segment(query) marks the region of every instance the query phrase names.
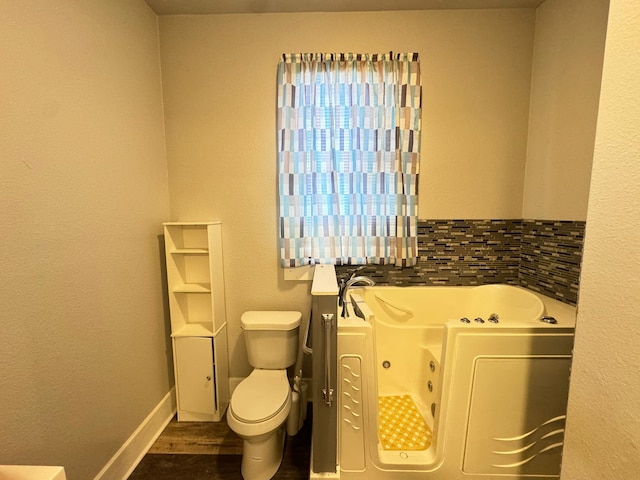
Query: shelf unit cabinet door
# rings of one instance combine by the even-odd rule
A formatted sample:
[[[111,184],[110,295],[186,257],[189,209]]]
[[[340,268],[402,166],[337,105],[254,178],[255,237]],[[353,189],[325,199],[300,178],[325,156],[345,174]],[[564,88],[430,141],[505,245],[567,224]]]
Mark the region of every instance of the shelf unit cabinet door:
[[[180,337],[174,339],[174,356],[178,402],[178,420],[203,421],[212,420],[216,413],[215,382],[213,358],[213,347],[212,338],[202,337]]]

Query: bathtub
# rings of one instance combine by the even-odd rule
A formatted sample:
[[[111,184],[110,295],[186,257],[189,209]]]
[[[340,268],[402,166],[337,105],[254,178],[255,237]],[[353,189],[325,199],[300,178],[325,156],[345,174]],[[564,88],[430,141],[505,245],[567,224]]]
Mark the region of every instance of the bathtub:
[[[338,411],[337,478],[378,480],[423,479],[441,480],[511,478],[541,479],[559,477],[575,320],[575,308],[519,287],[507,285],[487,285],[471,287],[360,287],[350,289],[348,315],[338,320],[337,339]]]

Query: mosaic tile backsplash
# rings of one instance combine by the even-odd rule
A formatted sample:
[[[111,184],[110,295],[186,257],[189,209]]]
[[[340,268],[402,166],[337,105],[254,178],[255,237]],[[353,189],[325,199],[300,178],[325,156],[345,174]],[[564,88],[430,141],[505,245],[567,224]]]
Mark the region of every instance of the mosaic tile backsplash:
[[[523,222],[521,239],[519,281],[520,285],[573,305],[577,304],[585,228],[585,222],[559,221],[539,221],[529,220]]]
[[[369,276],[381,285],[409,286],[414,285],[435,285],[466,286],[499,283],[520,285],[572,305],[577,305],[577,300],[585,223],[580,221],[517,220],[421,220],[418,224],[418,237],[419,259],[416,266],[403,268],[390,265],[368,265],[358,273]],[[338,278],[348,278],[357,267],[351,266],[336,266]]]

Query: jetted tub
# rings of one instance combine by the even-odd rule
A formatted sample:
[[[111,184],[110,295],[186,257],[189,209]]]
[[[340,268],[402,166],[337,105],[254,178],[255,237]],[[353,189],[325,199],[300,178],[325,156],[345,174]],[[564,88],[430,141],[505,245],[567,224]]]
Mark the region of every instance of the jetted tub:
[[[472,287],[356,287],[348,291],[349,315],[338,322],[338,383],[339,389],[338,436],[339,478],[456,480],[485,479],[494,477],[539,479],[558,477],[568,390],[568,379],[575,322],[575,308],[519,287],[507,285],[487,285]],[[407,418],[396,422],[404,414]]]

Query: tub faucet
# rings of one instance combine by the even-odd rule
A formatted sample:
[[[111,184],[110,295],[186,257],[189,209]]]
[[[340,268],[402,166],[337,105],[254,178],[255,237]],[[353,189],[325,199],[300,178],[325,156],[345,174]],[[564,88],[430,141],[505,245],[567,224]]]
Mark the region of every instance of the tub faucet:
[[[358,273],[367,267],[367,265],[361,265],[353,270],[353,271],[346,282],[345,279],[341,279],[340,281],[338,301],[338,305],[341,306],[343,305],[343,294],[345,287],[345,285],[347,281],[352,279],[358,275]]]
[[[342,306],[342,317],[347,319],[348,315],[347,300],[347,296],[349,288],[358,284],[361,285],[375,286],[375,281],[368,277],[364,276],[354,276],[347,281],[344,286],[342,290],[341,296]]]

